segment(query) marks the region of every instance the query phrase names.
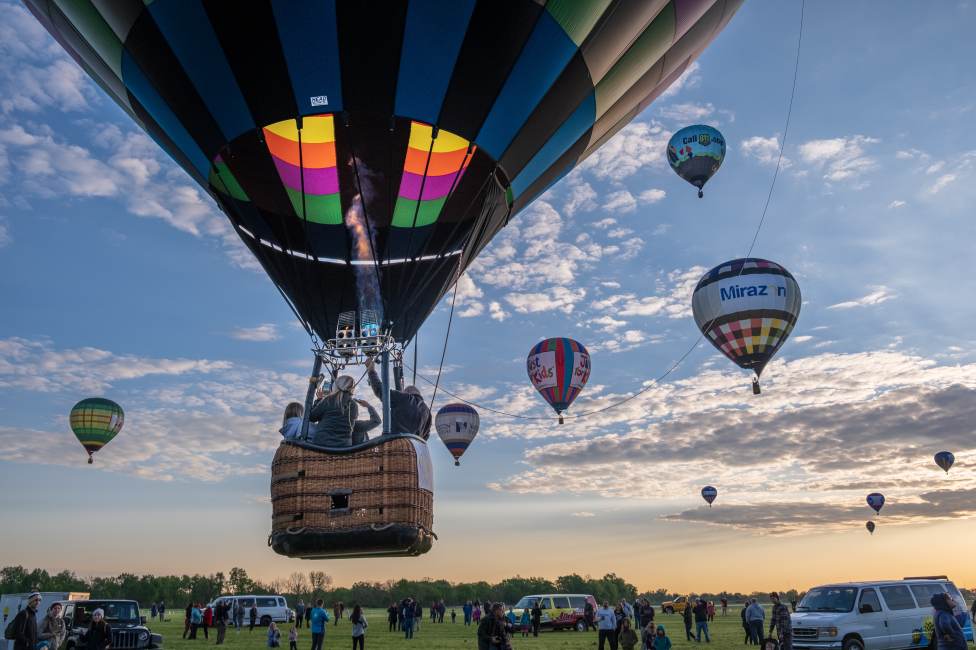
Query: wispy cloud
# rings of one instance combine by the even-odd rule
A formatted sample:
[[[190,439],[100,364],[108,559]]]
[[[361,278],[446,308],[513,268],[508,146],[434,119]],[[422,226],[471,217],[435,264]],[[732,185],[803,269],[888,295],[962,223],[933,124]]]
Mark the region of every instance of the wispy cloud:
[[[760,164],[774,166],[779,159],[779,154],[781,146],[778,134],[770,137],[756,136],[750,137],[741,142],[739,146],[746,157],[757,160]],[[792,161],[784,155],[781,162],[781,167],[786,168],[792,166]]]
[[[257,326],[249,328],[237,328],[231,333],[231,337],[238,340],[254,342],[268,342],[280,339],[277,326],[274,324],[262,324]]]
[[[687,68],[672,84],[659,95],[659,100],[668,98],[676,95],[686,88],[693,88],[699,85],[701,81],[700,66],[698,62],[694,60]]]
[[[846,181],[859,188],[866,186],[867,182],[864,175],[876,169],[878,164],[875,158],[866,152],[869,147],[880,142],[878,139],[861,135],[807,141],[799,146],[800,157],[804,162],[821,170],[824,180],[830,183]]]
[[[940,176],[928,187],[927,192],[934,195],[938,193],[957,180],[957,175],[952,173],[948,173]]]
[[[893,200],[888,204],[887,209],[896,209],[906,206],[907,202],[903,200]]]
[[[702,104],[690,103],[681,103],[660,107],[657,112],[660,117],[682,123],[694,123],[704,120],[716,112],[713,104],[709,103]]]
[[[897,297],[890,289],[884,286],[877,286],[869,293],[855,300],[845,301],[828,306],[827,309],[836,310],[840,310],[877,305]]]

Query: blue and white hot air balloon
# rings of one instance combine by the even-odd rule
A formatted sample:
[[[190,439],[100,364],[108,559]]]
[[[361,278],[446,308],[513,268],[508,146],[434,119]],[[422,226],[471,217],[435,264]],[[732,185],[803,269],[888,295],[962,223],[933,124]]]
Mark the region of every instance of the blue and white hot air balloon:
[[[479,431],[480,425],[480,419],[476,410],[467,404],[461,403],[450,403],[439,409],[435,419],[435,425],[439,436],[454,458],[456,467],[460,465],[459,459],[465,452]]]
[[[715,499],[716,499],[718,492],[716,488],[712,486],[705,486],[701,491],[701,495],[709,505],[710,508],[712,504]]]
[[[885,502],[885,498],[883,494],[875,492],[870,494],[866,498],[866,502],[876,513],[880,513],[881,510]]]

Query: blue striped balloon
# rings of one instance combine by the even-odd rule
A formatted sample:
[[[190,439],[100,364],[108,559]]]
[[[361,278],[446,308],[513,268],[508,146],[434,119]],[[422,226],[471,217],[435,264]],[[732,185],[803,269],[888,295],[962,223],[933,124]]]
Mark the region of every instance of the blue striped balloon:
[[[705,486],[701,491],[701,495],[709,505],[710,508],[712,504],[715,499],[716,499],[718,492],[716,488],[712,486]]]

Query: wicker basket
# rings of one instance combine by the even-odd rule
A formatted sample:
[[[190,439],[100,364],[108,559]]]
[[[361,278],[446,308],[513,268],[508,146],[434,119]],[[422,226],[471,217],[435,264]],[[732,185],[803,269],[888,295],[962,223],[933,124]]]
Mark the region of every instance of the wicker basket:
[[[351,448],[327,449],[300,442],[281,442],[272,465],[271,496],[273,511],[270,544],[277,553],[291,557],[324,558],[419,555],[429,550],[435,537],[432,531],[432,470],[427,443],[414,435],[386,435]]]

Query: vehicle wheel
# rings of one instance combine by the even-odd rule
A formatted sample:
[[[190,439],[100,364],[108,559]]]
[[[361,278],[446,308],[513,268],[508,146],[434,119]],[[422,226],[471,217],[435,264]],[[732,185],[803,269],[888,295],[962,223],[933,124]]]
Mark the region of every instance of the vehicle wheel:
[[[271,617],[266,615],[267,616],[262,616],[260,619],[260,626],[263,627],[268,627],[272,621]]]
[[[582,632],[586,631],[586,626],[587,628],[586,622],[583,620],[579,620],[575,625],[575,630],[578,632]]]
[[[674,614],[674,608],[672,607],[667,607],[666,609],[665,607],[664,613],[670,615]]]
[[[849,638],[844,640],[842,648],[845,650],[864,650],[864,646],[863,642],[859,639],[855,638]]]

